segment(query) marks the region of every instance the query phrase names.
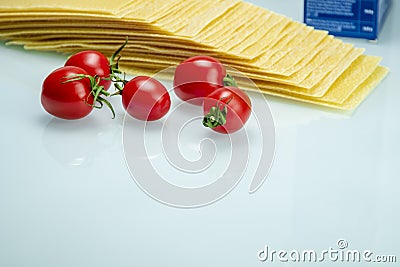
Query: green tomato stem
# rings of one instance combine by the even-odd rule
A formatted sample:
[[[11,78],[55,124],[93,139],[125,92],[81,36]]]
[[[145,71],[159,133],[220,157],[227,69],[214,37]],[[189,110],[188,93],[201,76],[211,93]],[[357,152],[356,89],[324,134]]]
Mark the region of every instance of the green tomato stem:
[[[101,79],[102,81],[101,77],[97,76],[98,75],[93,76],[81,74],[76,74],[78,75],[75,75],[64,77],[65,79],[66,80],[61,82],[64,83],[76,81],[81,80],[86,78],[89,79],[91,88],[91,94],[93,97],[93,104],[88,103],[89,97],[90,95],[87,96],[86,101],[87,104],[94,108],[98,108],[98,109],[102,108],[105,103],[109,108],[111,111],[113,115],[113,120],[115,117],[115,113],[114,109],[109,101],[102,97],[102,95],[107,96],[111,95],[105,89],[104,91],[104,87],[100,85]]]
[[[120,57],[121,59],[120,53],[128,43],[128,37],[126,37],[126,39],[124,43],[114,52],[110,58],[109,63],[110,61],[110,75],[107,79],[111,80],[114,85],[115,89],[118,91],[122,91],[124,86],[129,82],[125,79],[125,71],[123,74],[123,78],[122,78],[118,75],[123,73],[122,72],[119,68],[119,63]],[[121,93],[116,94],[118,93],[110,95],[112,96],[120,94]]]

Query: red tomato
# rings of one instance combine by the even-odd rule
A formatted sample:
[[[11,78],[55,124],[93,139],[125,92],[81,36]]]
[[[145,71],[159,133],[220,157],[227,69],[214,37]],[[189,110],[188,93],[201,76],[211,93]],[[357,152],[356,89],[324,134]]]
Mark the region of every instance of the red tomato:
[[[133,117],[140,120],[154,121],[161,118],[169,111],[171,104],[170,96],[167,90],[159,81],[147,76],[137,76],[128,82],[124,87],[122,91],[122,103],[126,111]]]
[[[230,86],[226,86],[215,91],[209,95],[204,99],[203,108],[204,115],[207,117],[211,116],[207,114],[213,113],[213,118],[210,120],[214,120],[218,115],[213,112],[222,112],[226,111],[226,114],[224,114],[226,121],[221,125],[219,124],[215,127],[209,127],[217,132],[226,134],[235,132],[242,128],[247,121],[250,116],[251,112],[251,102],[247,94],[241,90],[235,87]],[[218,106],[218,111],[216,109]]]
[[[65,66],[76,66],[81,68],[85,70],[91,77],[96,75],[102,78],[108,78],[110,74],[110,68],[109,61],[106,56],[101,53],[97,51],[91,50],[83,51],[77,53],[73,55],[66,61]],[[105,90],[108,90],[112,82],[109,80],[102,79],[99,85],[103,86]]]
[[[92,110],[93,100],[93,96],[91,93],[91,87],[89,79],[85,78],[76,81],[66,82],[66,77],[81,74],[87,75],[87,72],[81,68],[73,66],[65,66],[57,69],[48,75],[44,81],[42,86],[41,101],[42,105],[46,111],[54,116],[64,119],[79,119],[88,115]]]
[[[196,105],[202,105],[203,99],[205,97],[217,89],[223,86],[223,80],[226,74],[226,71],[223,65],[217,60],[208,56],[195,56],[184,61],[176,67],[174,78],[174,90],[176,95],[183,100]]]

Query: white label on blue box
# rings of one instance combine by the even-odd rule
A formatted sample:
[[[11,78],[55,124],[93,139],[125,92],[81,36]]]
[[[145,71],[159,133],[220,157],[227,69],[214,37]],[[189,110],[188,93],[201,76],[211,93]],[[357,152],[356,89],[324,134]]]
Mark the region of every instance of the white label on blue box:
[[[390,0],[305,0],[304,11],[304,22],[308,25],[312,26],[317,29],[325,30],[329,31],[330,34],[338,36],[363,38],[373,40],[377,39],[381,27],[385,16],[390,5]]]

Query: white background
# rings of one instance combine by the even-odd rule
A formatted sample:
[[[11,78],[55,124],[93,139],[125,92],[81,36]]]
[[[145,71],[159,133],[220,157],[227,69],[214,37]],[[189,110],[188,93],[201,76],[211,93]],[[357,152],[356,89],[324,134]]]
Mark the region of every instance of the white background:
[[[46,75],[64,63],[66,56],[53,53],[25,51],[19,47],[0,46],[1,115],[0,236],[0,266],[76,266],[259,266],[271,264],[258,262],[257,252],[267,244],[271,250],[314,249],[318,251],[335,247],[339,238],[347,239],[350,249],[371,250],[376,254],[392,254],[400,261],[399,207],[400,179],[400,103],[400,64],[399,47],[400,4],[394,0],[393,6],[377,45],[363,40],[345,39],[359,47],[367,47],[366,53],[383,57],[382,64],[390,68],[391,72],[385,80],[351,116],[291,101],[268,97],[276,123],[276,158],[269,177],[259,191],[251,195],[247,191],[250,180],[243,180],[227,197],[212,205],[198,209],[179,209],[166,206],[150,198],[139,189],[131,177],[125,164],[122,148],[122,119],[124,114],[118,99],[112,101],[117,108],[117,119],[112,120],[108,110],[96,111],[82,121],[68,122],[54,119],[43,110],[40,104],[41,84]],[[302,0],[265,0],[250,1],[302,22]],[[335,263],[334,266],[361,266],[353,263]],[[293,263],[293,266],[310,266],[310,264]],[[276,262],[273,266],[288,265]]]

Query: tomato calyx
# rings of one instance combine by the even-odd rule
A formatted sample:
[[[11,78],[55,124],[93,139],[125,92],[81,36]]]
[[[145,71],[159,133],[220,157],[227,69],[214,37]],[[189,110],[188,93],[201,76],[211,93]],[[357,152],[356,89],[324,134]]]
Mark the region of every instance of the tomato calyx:
[[[76,81],[81,80],[86,78],[89,79],[90,83],[91,89],[91,95],[93,95],[93,104],[89,103],[87,100],[89,99],[90,95],[90,94],[88,95],[86,100],[85,103],[90,106],[94,108],[101,109],[104,105],[104,104],[111,110],[113,117],[112,117],[114,120],[115,116],[115,111],[110,102],[105,98],[102,96],[106,96],[106,97],[110,96],[110,93],[105,90],[104,91],[104,86],[100,85],[100,82],[102,78],[98,76],[97,75],[93,76],[82,74],[77,74],[75,75],[64,77],[65,79],[66,80],[61,82],[64,83]]]
[[[234,78],[234,77],[229,74],[226,74],[226,75],[223,80],[224,87],[225,86],[229,86],[238,87],[236,82]]]
[[[233,98],[233,96],[232,95],[225,103],[221,104],[221,101],[227,99],[225,98],[220,98],[217,102],[216,106],[212,107],[211,108],[208,114],[205,115],[202,122],[204,127],[213,128],[226,124],[226,118],[228,111],[227,106],[229,103]]]

